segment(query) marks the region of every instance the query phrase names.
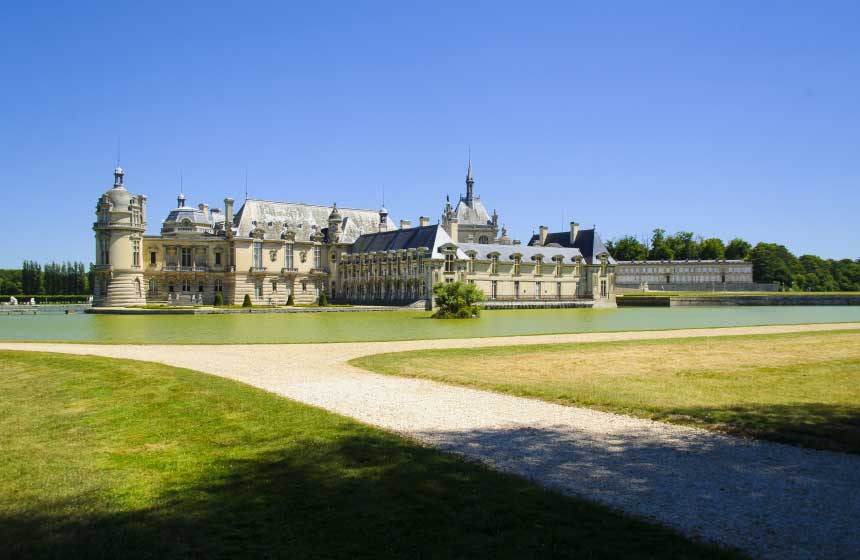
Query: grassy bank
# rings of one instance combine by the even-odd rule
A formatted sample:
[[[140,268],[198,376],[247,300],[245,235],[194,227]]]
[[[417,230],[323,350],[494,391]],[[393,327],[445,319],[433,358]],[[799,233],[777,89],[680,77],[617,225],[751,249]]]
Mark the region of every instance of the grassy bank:
[[[3,556],[27,558],[189,558],[238,557],[331,558],[457,557],[726,558],[732,554],[684,539],[670,531],[577,499],[565,497],[330,413],[296,403],[238,383],[177,368],[132,361],[21,352],[0,352],[0,540]]]
[[[539,345],[463,350],[438,350],[374,355],[353,360],[354,365],[381,373],[424,378],[545,400],[568,405],[581,406],[823,449],[860,453],[860,330],[815,333],[582,344]]]

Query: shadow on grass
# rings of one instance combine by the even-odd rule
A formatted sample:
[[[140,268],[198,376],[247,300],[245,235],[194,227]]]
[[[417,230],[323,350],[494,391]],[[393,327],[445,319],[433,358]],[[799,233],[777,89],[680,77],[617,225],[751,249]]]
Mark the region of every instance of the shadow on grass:
[[[41,504],[36,511],[0,512],[0,556],[35,558],[206,558],[227,557],[332,558],[528,558],[540,557],[637,558],[730,558],[733,554],[684,539],[668,530],[577,499],[564,497],[517,478],[496,473],[462,460],[385,434],[358,436],[344,432],[329,440],[305,438],[289,448],[238,461],[215,460],[195,483],[162,494],[151,508],[139,509],[126,508],[115,496],[79,495],[69,502]]]
[[[806,403],[780,404],[753,403],[733,406],[676,408],[668,411],[656,411],[651,416],[656,419],[714,428],[729,433],[818,449],[856,454],[860,454],[860,405],[853,406],[824,403]]]

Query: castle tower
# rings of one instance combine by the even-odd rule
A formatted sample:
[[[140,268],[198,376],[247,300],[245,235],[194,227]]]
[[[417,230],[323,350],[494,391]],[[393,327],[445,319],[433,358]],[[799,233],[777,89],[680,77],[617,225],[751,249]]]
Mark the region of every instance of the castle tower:
[[[96,258],[94,267],[93,306],[114,306],[141,305],[146,303],[143,281],[142,246],[146,225],[146,197],[142,195],[135,196],[128,192],[124,185],[124,171],[118,165],[114,172],[114,186],[100,197],[96,207],[96,221],[93,225],[96,244]]]

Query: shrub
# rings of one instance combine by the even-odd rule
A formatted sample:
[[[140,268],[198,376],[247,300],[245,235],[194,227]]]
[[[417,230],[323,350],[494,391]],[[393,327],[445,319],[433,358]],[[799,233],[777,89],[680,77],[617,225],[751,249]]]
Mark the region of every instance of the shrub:
[[[287,300],[286,305],[289,306],[294,306],[295,304],[294,297],[292,293],[290,293]]]
[[[328,306],[328,300],[325,292],[323,290],[320,294],[319,299],[319,303],[318,301],[319,306],[323,307]]]
[[[252,303],[249,294],[245,294],[242,305],[242,307],[252,307]]]
[[[438,283],[433,286],[433,293],[437,310],[434,314],[433,318],[468,318],[477,317],[479,313],[478,304],[486,299],[484,293],[474,285],[460,282]]]
[[[221,292],[217,292],[215,295],[214,302],[213,302],[215,306],[223,306],[224,304],[223,296]]]

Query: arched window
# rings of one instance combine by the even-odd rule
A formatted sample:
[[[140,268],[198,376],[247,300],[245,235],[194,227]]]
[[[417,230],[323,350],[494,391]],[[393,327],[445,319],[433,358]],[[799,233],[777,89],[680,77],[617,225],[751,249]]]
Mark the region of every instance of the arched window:
[[[142,290],[141,283],[139,278],[135,278],[135,291],[136,295],[138,298],[142,297]]]

